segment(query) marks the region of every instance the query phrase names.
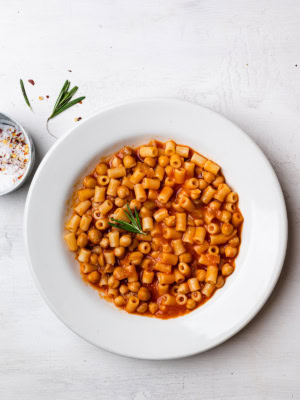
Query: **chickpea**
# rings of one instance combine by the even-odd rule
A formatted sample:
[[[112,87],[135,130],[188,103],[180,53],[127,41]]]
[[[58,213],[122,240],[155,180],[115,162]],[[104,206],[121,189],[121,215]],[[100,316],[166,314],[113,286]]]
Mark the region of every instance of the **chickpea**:
[[[126,205],[126,200],[124,199],[119,198],[121,197],[116,197],[115,202],[114,202],[116,206],[120,208]]]
[[[105,175],[107,174],[108,166],[106,164],[102,163],[101,163],[97,165],[96,170],[97,175]]]
[[[221,218],[220,218],[222,222],[227,223],[229,223],[231,219],[232,215],[231,212],[227,211],[228,210],[225,210],[221,211]]]
[[[128,293],[129,291],[129,289],[127,285],[123,284],[119,287],[119,290],[120,294],[124,295]]]
[[[124,199],[129,196],[130,192],[128,187],[122,185],[118,187],[117,192],[119,198]]]
[[[151,302],[149,305],[149,311],[152,315],[156,313],[158,311],[159,307],[157,303]]]
[[[153,213],[153,212],[148,209],[147,208],[143,206],[140,210],[139,214],[140,218],[148,217],[152,217]]]
[[[130,205],[129,205],[131,210],[135,210],[133,209],[137,208],[137,210],[140,210],[141,206],[141,202],[137,201],[139,200],[134,199],[130,201]]]
[[[206,271],[201,269],[202,270],[198,270],[196,273],[196,276],[199,282],[204,282],[206,277]]]
[[[136,165],[136,161],[135,158],[129,155],[126,155],[123,159],[123,164],[126,169],[132,168]]]
[[[119,243],[120,241],[120,246],[124,247],[128,247],[132,243],[132,239],[130,235],[125,235],[121,236]]]
[[[132,282],[128,283],[128,289],[133,292],[136,292],[136,294],[139,290],[141,286],[141,284],[140,283],[136,281],[137,282]]]
[[[235,257],[238,251],[239,250],[235,247],[232,247],[228,245],[228,246],[225,247],[225,256],[229,258],[231,258]]]
[[[192,299],[191,298],[187,300],[186,307],[188,309],[194,309],[196,305],[196,302]]]
[[[97,181],[94,177],[90,176],[86,176],[83,181],[84,186],[87,188],[91,188],[93,189],[97,185]]]
[[[80,234],[77,239],[77,245],[82,248],[83,247],[85,247],[88,243],[88,235],[87,237],[86,233],[80,233]]]
[[[113,277],[118,280],[119,280],[119,281],[127,278],[127,274],[124,268],[120,266],[119,266],[115,268],[113,272]]]
[[[103,238],[100,242],[100,246],[104,248],[108,248],[109,246],[109,239],[105,237],[106,238]]]
[[[110,288],[114,288],[114,289],[118,287],[120,285],[120,281],[117,279],[116,279],[113,275],[109,277],[108,280],[108,285]]]
[[[158,160],[159,165],[164,168],[169,165],[170,160],[169,157],[163,155],[159,157]]]
[[[137,311],[139,313],[145,313],[148,309],[148,304],[146,303],[142,303],[138,306]]]
[[[216,286],[218,288],[220,288],[224,286],[225,282],[225,280],[223,276],[221,275],[219,275],[217,279]]]
[[[118,296],[114,298],[114,303],[118,306],[124,306],[126,303],[125,298],[124,300],[123,296]]]
[[[121,258],[125,255],[125,248],[121,246],[118,246],[120,247],[116,247],[114,250],[114,253],[116,257]]]
[[[232,224],[228,223],[223,223],[221,230],[224,235],[231,235],[231,232],[232,234],[234,228]]]
[[[105,265],[105,260],[104,255],[103,253],[99,255],[98,258],[98,262],[101,267],[104,267]]]
[[[175,216],[170,216],[164,219],[165,224],[169,227],[174,227],[176,223],[175,218]]]
[[[131,253],[129,257],[129,260],[131,264],[136,265],[140,265],[142,262],[144,254],[139,251],[137,251],[132,253]]]
[[[88,232],[88,237],[90,241],[94,244],[99,244],[100,241],[102,236],[101,232],[97,229],[93,228],[95,229],[90,229]]]
[[[141,287],[138,292],[138,298],[143,301],[147,301],[151,298],[151,294],[150,292],[147,288],[143,287]]]
[[[201,190],[205,189],[208,185],[208,183],[203,179],[199,179],[199,189]]]
[[[203,172],[203,177],[206,182],[211,183],[215,180],[215,175],[213,173],[206,171]]]
[[[227,276],[231,275],[234,270],[234,269],[229,263],[225,263],[227,264],[223,265],[222,270],[222,274],[223,276]]]
[[[157,159],[152,157],[148,157],[144,158],[144,163],[149,166],[151,167],[155,167],[156,163],[157,163]]]
[[[221,203],[220,202],[216,200],[212,200],[209,204],[209,208],[214,211],[216,211],[220,209],[221,205]]]
[[[126,146],[122,149],[122,153],[124,157],[128,155],[132,155],[133,153],[133,149],[131,147],[127,146]]]
[[[94,246],[92,250],[92,252],[98,255],[100,255],[102,253],[102,249],[101,246]]]
[[[98,265],[98,255],[94,253],[92,255],[91,253],[90,259],[90,263],[94,265]]]
[[[88,282],[94,283],[94,284],[99,282],[100,278],[100,275],[98,271],[94,271],[90,273],[89,273],[87,277],[87,279],[90,281]]]
[[[233,237],[231,240],[229,240],[228,244],[232,247],[236,247],[238,246],[240,241],[239,240],[238,236]]]
[[[109,288],[107,292],[107,294],[108,296],[113,298],[117,297],[119,293],[118,289],[114,288]]]

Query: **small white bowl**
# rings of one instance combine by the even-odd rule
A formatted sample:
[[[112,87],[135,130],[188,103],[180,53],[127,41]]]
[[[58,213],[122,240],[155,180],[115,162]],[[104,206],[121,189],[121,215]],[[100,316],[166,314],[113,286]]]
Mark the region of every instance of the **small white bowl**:
[[[34,144],[30,135],[23,127],[22,125],[12,118],[0,112],[0,124],[7,125],[12,127],[15,128],[23,133],[28,144],[29,148],[28,163],[27,168],[21,180],[14,185],[10,187],[6,190],[2,192],[0,192],[0,196],[2,196],[13,192],[22,186],[28,178],[32,172],[35,160],[35,149]]]
[[[60,319],[78,335],[97,346],[121,355],[147,359],[168,359],[182,357],[205,351],[225,341],[245,326],[261,308],[274,288],[282,268],[287,242],[287,218],[284,200],[278,180],[270,164],[260,149],[242,130],[220,115],[206,108],[190,103],[169,99],[144,99],[123,104],[105,110],[86,120],[56,142],[44,158],[35,175],[28,194],[24,215],[25,247],[35,280],[45,300]],[[239,193],[241,211],[245,219],[240,252],[236,262],[236,269],[223,288],[217,291],[213,298],[197,309],[184,316],[168,320],[132,315],[120,310],[100,297],[96,291],[82,281],[77,262],[68,250],[63,238],[65,221],[67,216],[67,203],[74,189],[74,183],[94,166],[101,156],[111,154],[125,145],[136,145],[147,143],[151,138],[165,141],[171,138],[178,143],[188,145],[221,165],[227,181]]]

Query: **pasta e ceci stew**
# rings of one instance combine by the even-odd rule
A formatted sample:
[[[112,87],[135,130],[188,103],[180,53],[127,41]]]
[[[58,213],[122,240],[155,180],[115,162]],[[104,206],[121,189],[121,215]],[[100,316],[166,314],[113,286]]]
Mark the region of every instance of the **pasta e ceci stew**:
[[[83,179],[83,186],[76,194],[72,209],[73,215],[66,225],[68,232],[64,237],[70,251],[75,252],[83,279],[100,292],[101,296],[128,312],[166,319],[186,314],[205,303],[216,291],[224,286],[227,277],[233,273],[240,246],[243,218],[238,206],[238,194],[227,185],[219,165],[187,146],[177,144],[171,140],[164,143],[153,140],[148,144],[134,149],[127,146],[115,154],[101,161],[91,173]]]

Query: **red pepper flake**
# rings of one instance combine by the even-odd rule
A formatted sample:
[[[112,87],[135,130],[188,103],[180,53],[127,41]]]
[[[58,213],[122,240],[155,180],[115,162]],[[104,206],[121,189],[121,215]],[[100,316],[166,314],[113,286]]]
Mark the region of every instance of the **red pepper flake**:
[[[81,120],[83,118],[81,117],[77,117],[73,120],[75,120],[75,122],[77,122]]]
[[[49,95],[46,95],[46,98],[49,99]]]
[[[21,132],[16,135],[18,137],[19,137],[23,134]]]
[[[82,104],[82,101],[80,101],[79,104]]]
[[[0,129],[0,133],[4,132],[2,131],[4,130]]]
[[[68,70],[68,72],[72,72],[72,70]]]
[[[30,83],[34,86],[35,84],[34,80],[30,79],[27,81]]]

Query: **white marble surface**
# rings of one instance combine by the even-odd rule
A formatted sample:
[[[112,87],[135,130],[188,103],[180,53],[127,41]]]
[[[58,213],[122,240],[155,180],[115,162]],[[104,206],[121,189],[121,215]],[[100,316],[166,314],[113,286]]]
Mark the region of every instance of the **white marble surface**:
[[[52,121],[51,128],[58,137],[75,125],[74,118],[87,116],[106,106],[128,99],[144,96],[165,96],[191,100],[216,110],[242,127],[259,145],[271,161],[279,177],[286,199],[289,218],[289,241],[287,257],[279,282],[265,307],[245,329],[223,345],[195,357],[169,362],[149,362],[123,358],[98,349],[81,340],[59,322],[43,301],[32,280],[24,254],[22,226],[23,211],[28,185],[12,195],[0,198],[0,398],[18,400],[100,399],[133,400],[168,399],[279,400],[300,398],[300,291],[299,218],[300,180],[300,47],[300,3],[296,0],[163,0],[76,0],[28,1],[0,0],[0,109],[20,121],[33,134],[39,162],[54,142],[45,130],[45,122],[61,85],[67,78],[80,87],[80,93],[87,96],[87,101]],[[35,113],[30,112],[24,103],[18,84],[19,78],[35,80],[36,86],[26,85]],[[49,100],[38,101],[38,96],[50,96]]]

